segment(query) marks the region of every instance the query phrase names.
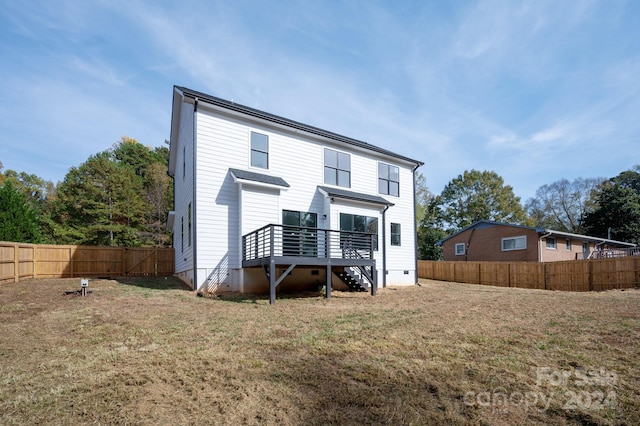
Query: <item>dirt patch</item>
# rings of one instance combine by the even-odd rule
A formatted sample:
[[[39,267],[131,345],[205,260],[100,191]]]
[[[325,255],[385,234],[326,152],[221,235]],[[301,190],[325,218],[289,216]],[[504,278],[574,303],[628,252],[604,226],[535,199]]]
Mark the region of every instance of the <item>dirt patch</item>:
[[[516,424],[640,424],[640,350],[640,290],[593,293],[566,293],[478,286],[422,280],[420,287],[380,290],[377,296],[334,291],[329,301],[320,294],[288,295],[271,307],[266,296],[197,297],[174,279],[91,280],[87,298],[65,293],[79,288],[79,280],[37,280],[0,286],[0,412],[3,424],[77,424],[100,423],[169,424]]]

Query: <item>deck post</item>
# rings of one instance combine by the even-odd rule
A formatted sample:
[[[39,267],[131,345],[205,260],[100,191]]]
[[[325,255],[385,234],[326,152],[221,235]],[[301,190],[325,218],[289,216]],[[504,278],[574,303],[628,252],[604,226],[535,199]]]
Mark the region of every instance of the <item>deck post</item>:
[[[276,296],[276,291],[275,278],[276,272],[275,261],[272,257],[270,260],[269,275],[270,297],[270,303],[271,305],[275,304]]]
[[[330,260],[329,260],[326,267],[326,272],[325,295],[326,299],[330,299],[331,295],[332,272],[332,269]]]
[[[377,291],[378,284],[377,271],[374,264],[372,267],[372,275],[373,281],[371,289],[371,295],[374,296],[376,295]]]

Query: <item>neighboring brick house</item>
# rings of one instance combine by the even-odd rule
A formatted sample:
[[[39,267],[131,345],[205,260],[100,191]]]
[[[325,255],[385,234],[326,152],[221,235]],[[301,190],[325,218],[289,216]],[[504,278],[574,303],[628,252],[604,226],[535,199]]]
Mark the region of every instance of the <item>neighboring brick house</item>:
[[[438,242],[442,247],[445,261],[521,261],[544,262],[586,259],[600,253],[605,253],[609,250],[633,248],[634,244],[596,237],[581,235],[546,229],[481,220],[458,232]]]

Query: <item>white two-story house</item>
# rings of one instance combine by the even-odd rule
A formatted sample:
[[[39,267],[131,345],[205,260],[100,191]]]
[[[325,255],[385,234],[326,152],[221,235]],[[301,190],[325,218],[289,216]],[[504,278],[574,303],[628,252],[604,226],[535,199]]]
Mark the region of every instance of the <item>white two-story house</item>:
[[[324,286],[329,298],[332,285],[346,285],[353,289],[369,289],[374,294],[378,286],[416,284],[417,277],[414,175],[421,162],[370,144],[182,87],[174,87],[170,144],[169,174],[175,179],[175,210],[169,213],[169,225],[173,231],[176,275],[200,292],[236,291],[241,292],[270,292],[272,304],[277,290],[304,290]]]

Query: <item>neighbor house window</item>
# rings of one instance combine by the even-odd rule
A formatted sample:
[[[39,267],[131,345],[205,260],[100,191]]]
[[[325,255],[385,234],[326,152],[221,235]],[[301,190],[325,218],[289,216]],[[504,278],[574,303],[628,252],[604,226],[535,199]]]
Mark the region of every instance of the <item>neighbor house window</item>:
[[[521,250],[526,249],[526,236],[520,236],[516,237],[502,238],[502,251]]]
[[[251,132],[251,166],[265,169],[269,169],[269,163],[268,159],[269,153],[269,140],[267,135],[262,134],[254,132]]]
[[[395,196],[399,196],[399,167],[382,163],[378,163],[378,181],[379,193],[389,195]]]
[[[455,255],[464,255],[465,253],[465,243],[456,243],[455,246]]]
[[[350,155],[345,153],[340,152],[329,149],[324,149],[324,183],[327,184],[350,188]]]
[[[374,234],[373,239],[374,250],[378,251],[378,218],[356,215],[341,213],[340,216],[340,231],[357,232]]]
[[[566,241],[566,250],[570,251],[572,250],[572,246],[571,239],[567,238]]]
[[[394,246],[401,246],[401,225],[397,223],[391,223],[391,245]]]
[[[552,237],[547,237],[545,240],[547,249],[556,249],[556,238]]]

